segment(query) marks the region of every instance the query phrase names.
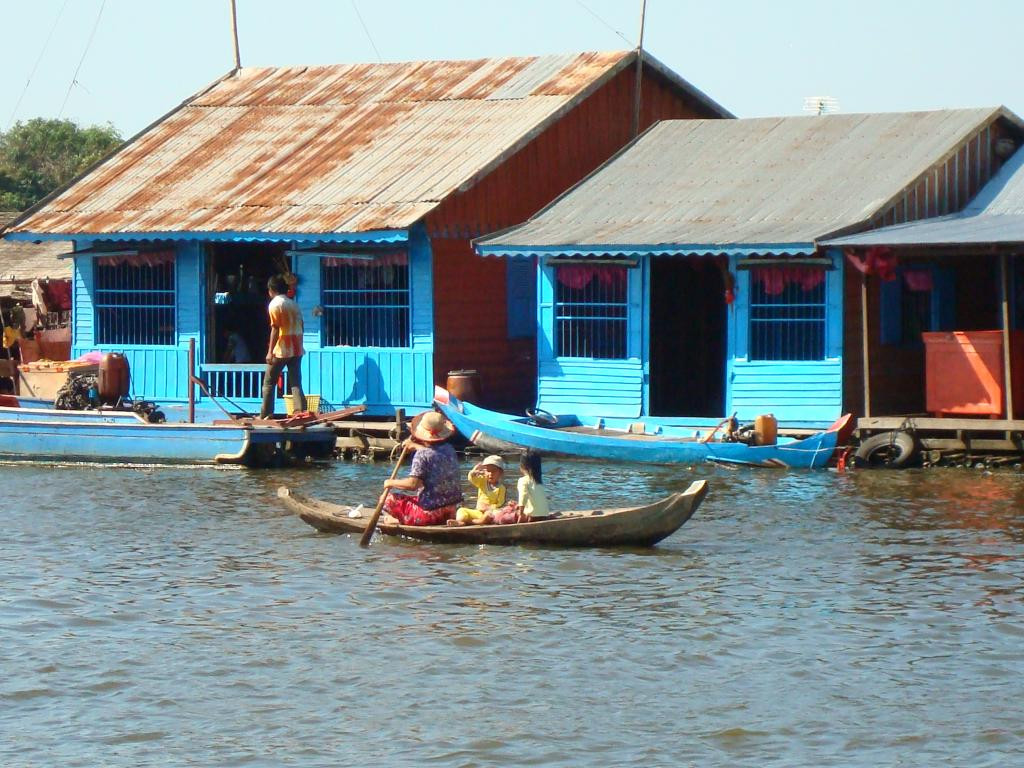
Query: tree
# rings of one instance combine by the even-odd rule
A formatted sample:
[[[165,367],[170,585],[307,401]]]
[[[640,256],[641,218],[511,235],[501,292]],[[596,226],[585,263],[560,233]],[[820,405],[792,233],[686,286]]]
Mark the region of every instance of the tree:
[[[69,181],[123,143],[122,138],[113,125],[81,127],[69,120],[35,118],[26,122],[19,122],[6,133],[0,132],[0,210],[24,210]]]

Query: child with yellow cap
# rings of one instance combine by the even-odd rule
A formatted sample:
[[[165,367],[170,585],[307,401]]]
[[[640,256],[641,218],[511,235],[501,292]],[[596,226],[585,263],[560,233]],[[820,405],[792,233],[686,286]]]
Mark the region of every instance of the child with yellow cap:
[[[484,524],[492,522],[492,513],[506,504],[506,489],[503,482],[504,476],[504,460],[499,455],[490,455],[473,467],[469,473],[468,480],[479,491],[475,508],[462,507],[457,510],[455,520],[448,523],[453,525]]]

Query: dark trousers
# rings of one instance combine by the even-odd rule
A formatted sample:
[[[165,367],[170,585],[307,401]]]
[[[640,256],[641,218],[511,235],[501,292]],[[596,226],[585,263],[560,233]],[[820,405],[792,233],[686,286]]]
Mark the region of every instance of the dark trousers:
[[[260,415],[262,419],[270,416],[274,410],[275,393],[277,382],[283,370],[287,369],[288,382],[290,383],[295,413],[306,410],[306,401],[302,388],[300,366],[301,356],[287,358],[274,358],[272,363],[267,365],[262,387],[262,403]]]

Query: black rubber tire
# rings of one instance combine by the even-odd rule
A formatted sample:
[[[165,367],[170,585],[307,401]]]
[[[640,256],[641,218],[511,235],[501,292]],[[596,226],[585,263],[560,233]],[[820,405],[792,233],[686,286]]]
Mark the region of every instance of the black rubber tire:
[[[855,453],[855,465],[859,467],[876,468],[900,468],[908,466],[917,457],[918,447],[913,437],[905,431],[896,431],[877,434],[863,441],[858,447]]]
[[[525,412],[529,418],[531,423],[538,426],[544,426],[548,427],[557,425],[558,421],[557,417],[545,410],[537,408],[528,408]]]

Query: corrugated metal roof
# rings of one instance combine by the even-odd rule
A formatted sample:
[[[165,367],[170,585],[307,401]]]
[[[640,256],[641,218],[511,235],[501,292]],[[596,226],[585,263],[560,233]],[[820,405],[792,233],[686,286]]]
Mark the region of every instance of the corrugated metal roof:
[[[122,150],[12,228],[12,232],[88,234],[166,231],[331,233],[404,228],[419,220],[462,184],[483,173],[636,58],[633,51],[536,57],[290,68],[246,68],[224,78],[129,143]],[[679,78],[675,83],[703,103],[718,106]]]
[[[72,250],[72,243],[65,241],[55,241],[38,244],[0,240],[0,281],[12,281],[27,282],[39,278],[71,279],[72,264],[69,260],[59,259],[60,255]],[[17,212],[0,212],[0,229],[18,216]]]
[[[1024,244],[1024,149],[1018,149],[968,206],[958,214],[877,229],[859,235],[829,240],[824,244],[844,246],[865,246],[880,245],[893,246],[938,245],[948,246]]]
[[[726,120],[676,120],[659,123],[583,182],[523,225],[476,241],[486,253],[519,252],[531,248],[587,247],[603,251],[613,246],[683,244],[696,253],[737,246],[809,243],[822,236],[865,222],[924,172],[981,127],[1006,111],[999,109],[972,109],[927,112],[812,116]]]

